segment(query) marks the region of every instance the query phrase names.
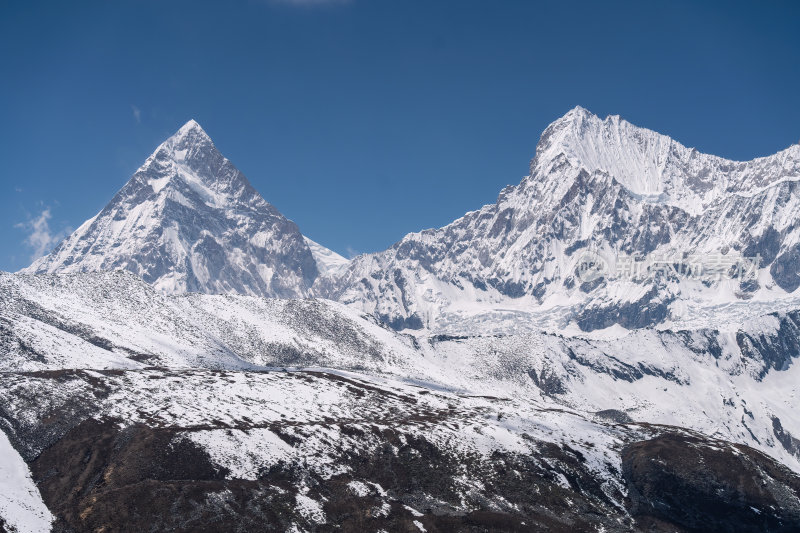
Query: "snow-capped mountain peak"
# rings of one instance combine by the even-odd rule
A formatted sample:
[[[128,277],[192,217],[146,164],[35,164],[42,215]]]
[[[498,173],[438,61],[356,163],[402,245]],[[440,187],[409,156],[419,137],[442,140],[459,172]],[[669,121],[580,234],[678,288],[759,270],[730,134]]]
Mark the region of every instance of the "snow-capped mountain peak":
[[[542,134],[527,177],[518,185],[504,188],[496,202],[469,213],[445,227],[410,234],[386,251],[348,261],[301,235],[296,225],[281,215],[217,149],[199,123],[190,120],[156,150],[104,210],[82,226],[56,250],[30,267],[28,272],[67,272],[126,268],[165,292],[236,293],[279,297],[321,296],[358,307],[399,329],[424,327],[456,333],[471,329],[475,320],[497,322],[499,332],[518,327],[602,329],[616,325],[631,329],[678,319],[707,305],[774,298],[800,289],[796,266],[800,255],[800,231],[794,222],[800,215],[800,147],[793,146],[774,155],[741,163],[698,152],[670,138],[611,115],[603,119],[578,106],[551,124]],[[635,280],[607,277],[593,284],[576,278],[576,263],[586,250],[599,251],[612,270],[625,257],[680,257],[695,256],[760,257],[761,267],[754,280],[719,285],[658,280],[649,276]]]
[[[611,115],[603,119],[578,106],[550,125],[543,133],[530,168],[530,178],[553,175],[555,168],[564,163],[586,170],[590,175],[600,171],[610,176],[631,193],[649,201],[673,205],[695,215],[700,214],[706,207],[733,192],[751,194],[785,179],[800,177],[800,145],[794,145],[773,155],[744,162],[725,159],[689,148],[667,136],[648,129],[636,126],[617,115]]]
[[[175,136],[184,136],[191,132],[195,132],[202,135],[210,140],[210,138],[200,125],[195,119],[189,119],[178,131]]]
[[[504,188],[496,202],[470,212],[445,227],[409,234],[386,251],[355,258],[340,275],[318,280],[318,294],[361,308],[400,329],[425,327],[455,335],[476,329],[506,332],[518,328],[603,329],[617,325],[629,329],[704,316],[706,306],[755,300],[770,300],[800,291],[797,263],[800,256],[800,230],[795,222],[800,215],[800,147],[794,146],[770,156],[740,162],[702,153],[668,137],[613,116],[603,119],[578,106],[551,124],[542,134],[528,174],[519,185]],[[758,262],[760,268],[749,279],[692,281],[676,275],[649,273],[634,279],[623,272],[626,259],[664,261],[672,265],[688,257],[702,258],[713,271],[715,261],[731,264],[745,257]],[[589,252],[599,254],[609,274],[588,284],[578,277],[576,265]]]
[[[170,154],[177,161],[190,161],[199,154],[210,149],[216,150],[213,141],[203,128],[194,119],[190,119],[174,134],[163,142],[159,146],[151,157],[148,162],[163,151]]]
[[[209,136],[196,121],[191,120],[159,146],[143,165],[100,213],[85,223],[50,254],[34,262],[26,272],[68,272],[125,269],[133,272],[164,292],[234,293],[289,297],[305,296],[320,271],[311,251],[296,225],[263,199],[239,170],[217,150]]]
[[[321,275],[332,275],[341,271],[349,264],[350,260],[331,250],[323,246],[309,238],[305,237],[306,242],[311,250],[316,262]]]
[[[644,195],[657,195],[664,192],[663,169],[674,142],[668,137],[633,125],[617,116],[610,116],[603,120],[581,107],[576,107],[548,127],[543,134],[531,167],[532,176],[542,171],[561,155],[577,166],[582,166],[590,172],[602,170],[610,174],[633,193]]]
[[[136,174],[147,180],[131,180],[135,186],[144,187],[150,186],[156,194],[160,193],[169,183],[175,191],[187,186],[199,195],[199,200],[211,206],[221,207],[242,202],[249,205],[266,203],[241,172],[235,169],[231,163],[218,151],[210,137],[196,121],[190,120],[173,135],[161,144]],[[173,198],[178,198],[173,192]]]

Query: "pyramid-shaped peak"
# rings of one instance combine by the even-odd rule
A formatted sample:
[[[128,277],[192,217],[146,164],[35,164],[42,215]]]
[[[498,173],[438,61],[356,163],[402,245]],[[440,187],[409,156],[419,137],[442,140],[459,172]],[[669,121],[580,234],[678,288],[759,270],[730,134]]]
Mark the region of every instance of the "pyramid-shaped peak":
[[[174,134],[165,141],[164,145],[174,148],[185,148],[192,145],[207,145],[214,146],[210,137],[197,121],[190,119]]]
[[[587,126],[592,125],[599,126],[608,121],[613,117],[608,117],[604,120],[597,115],[586,109],[580,106],[576,106],[570,110],[564,115],[549,125],[548,129],[553,130],[569,130],[573,135],[578,134],[585,130]]]
[[[218,294],[236,293],[272,297],[305,297],[319,272],[313,253],[295,224],[287,219],[258,193],[239,170],[221,154],[197,121],[190,120],[158,147],[100,213],[86,222],[48,255],[38,260],[26,271],[40,273],[64,273],[123,269],[131,271],[160,290],[170,293],[195,292]]]
[[[563,118],[587,117],[592,116],[597,116],[585,108],[579,105],[577,105],[566,113]]]
[[[187,133],[191,131],[198,131],[204,133],[206,133],[197,121],[193,119],[190,119],[181,127],[178,133]]]
[[[183,125],[180,129],[167,139],[158,147],[145,165],[146,168],[154,160],[170,160],[191,166],[197,164],[205,166],[212,159],[217,160],[220,165],[224,159],[210,137],[197,121],[191,119]]]

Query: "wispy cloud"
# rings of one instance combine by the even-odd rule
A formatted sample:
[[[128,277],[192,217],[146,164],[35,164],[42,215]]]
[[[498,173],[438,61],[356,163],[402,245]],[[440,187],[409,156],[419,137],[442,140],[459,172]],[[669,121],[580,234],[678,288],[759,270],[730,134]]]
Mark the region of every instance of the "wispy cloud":
[[[137,106],[133,105],[131,105],[133,116],[137,124],[141,124],[141,111]]]
[[[277,4],[291,5],[303,7],[312,7],[316,6],[349,4],[353,2],[353,0],[269,0],[270,3]]]
[[[55,232],[50,227],[49,222],[51,218],[51,212],[50,207],[45,207],[38,216],[30,217],[27,221],[15,224],[15,227],[28,233],[23,243],[33,250],[31,257],[31,261],[35,260],[49,252],[52,248],[71,232],[71,228],[67,227]]]
[[[360,252],[354,248],[348,245],[346,248],[345,252],[347,256],[348,259],[351,259],[361,254],[360,253]]]

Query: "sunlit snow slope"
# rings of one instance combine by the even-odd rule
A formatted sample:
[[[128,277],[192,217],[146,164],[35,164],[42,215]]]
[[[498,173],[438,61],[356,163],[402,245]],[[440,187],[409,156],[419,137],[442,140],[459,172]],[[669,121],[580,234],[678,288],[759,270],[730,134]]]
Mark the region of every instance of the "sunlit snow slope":
[[[727,324],[724,329],[664,330],[643,329],[612,340],[538,332],[460,337],[398,334],[367,315],[332,301],[313,299],[272,299],[227,295],[163,295],[130,273],[122,272],[62,275],[0,274],[0,372],[24,372],[69,369],[141,369],[151,367],[251,370],[325,368],[379,378],[395,379],[437,390],[524,399],[589,414],[611,410],[626,420],[682,426],[758,448],[800,472],[800,421],[794,412],[800,380],[800,314],[789,310]]]
[[[319,272],[331,270],[331,264],[343,259],[315,243],[314,253],[296,225],[263,199],[238,169],[218,151],[204,130],[194,121],[189,121],[177,133],[161,144],[123,188],[99,214],[87,221],[50,254],[38,260],[24,271],[30,272],[67,273],[123,269],[133,272],[158,289],[167,292],[237,293],[263,296],[300,297],[306,295]],[[314,256],[326,259],[318,266]]]
[[[778,301],[799,289],[800,246],[800,146],[795,145],[772,156],[743,163],[700,153],[660,134],[633,125],[614,115],[603,119],[577,107],[544,130],[528,174],[519,185],[505,187],[496,201],[443,227],[410,234],[384,252],[359,256],[342,272],[316,280],[315,292],[373,314],[398,329],[426,328],[450,334],[542,328],[592,331],[617,325],[627,329],[686,321],[712,305]],[[694,255],[706,261],[706,271],[722,263],[760,256],[760,269],[736,280],[708,277],[697,280],[658,271],[633,279],[620,272],[623,258],[679,261]],[[576,275],[576,266],[588,251],[598,255],[608,268],[605,276],[587,281]]]

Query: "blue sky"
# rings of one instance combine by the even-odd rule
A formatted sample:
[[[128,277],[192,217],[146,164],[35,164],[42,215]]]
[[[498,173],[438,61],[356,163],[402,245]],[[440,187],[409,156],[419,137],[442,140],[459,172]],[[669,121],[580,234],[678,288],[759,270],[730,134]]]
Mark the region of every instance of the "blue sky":
[[[101,209],[161,141],[194,117],[262,194],[312,238],[345,255],[384,249],[408,232],[444,224],[495,199],[502,187],[522,179],[542,129],[577,104],[602,116],[616,114],[702,150],[738,160],[775,153],[800,139],[800,13],[797,2],[598,2],[319,0],[104,2],[27,2],[8,0],[0,8],[0,270],[16,270]]]

